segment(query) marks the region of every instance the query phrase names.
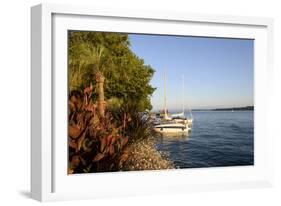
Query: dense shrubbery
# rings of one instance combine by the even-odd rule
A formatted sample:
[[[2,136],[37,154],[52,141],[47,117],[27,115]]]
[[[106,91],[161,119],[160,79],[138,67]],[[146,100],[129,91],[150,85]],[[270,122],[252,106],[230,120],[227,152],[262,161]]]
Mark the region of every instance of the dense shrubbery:
[[[146,113],[142,112],[139,112],[135,103],[133,102],[128,102],[130,103],[123,104],[118,110],[114,111],[112,111],[112,115],[113,117],[116,121],[121,123],[125,117],[129,120],[128,122],[124,122],[123,125],[124,130],[122,130],[123,135],[126,136],[130,137],[129,139],[129,143],[139,142],[139,141],[150,138],[154,134],[153,125],[149,117]]]
[[[153,141],[150,139],[153,132],[153,128],[148,116],[143,113],[138,112],[133,104],[124,104],[119,111],[110,111],[106,109],[103,117],[100,116],[97,110],[97,106],[91,98],[93,90],[91,86],[84,89],[84,93],[71,93],[69,99],[69,125],[68,129],[69,155],[69,174],[76,173],[98,172],[126,170],[149,169],[164,169],[173,168],[172,163],[162,157],[162,155],[156,151]]]
[[[123,131],[126,124],[118,126],[116,122],[113,118],[109,111],[105,113],[104,117],[100,116],[97,110],[97,105],[92,100],[92,87],[86,87],[83,95],[72,94],[69,99],[69,148],[69,173],[95,172],[110,171],[118,170],[118,163],[122,157],[122,150],[126,145],[128,141],[128,136],[125,136]],[[130,120],[125,117],[120,120],[126,123]]]

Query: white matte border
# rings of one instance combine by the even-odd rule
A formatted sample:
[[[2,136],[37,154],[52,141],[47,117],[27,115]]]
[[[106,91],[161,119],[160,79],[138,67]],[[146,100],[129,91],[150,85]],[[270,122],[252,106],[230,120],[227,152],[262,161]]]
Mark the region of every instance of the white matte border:
[[[263,122],[268,120],[267,113],[267,98],[269,82],[272,77],[268,75],[270,71],[268,51],[272,43],[270,34],[271,22],[267,19],[194,15],[183,15],[175,14],[167,15],[143,12],[116,12],[97,9],[45,5],[41,8],[43,19],[48,25],[41,25],[46,34],[42,34],[42,53],[46,54],[40,58],[48,65],[41,65],[41,70],[45,69],[42,75],[42,101],[46,100],[42,106],[42,117],[41,124],[46,123],[46,129],[52,126],[53,143],[48,129],[46,134],[42,134],[42,152],[41,170],[46,169],[47,171],[41,171],[41,193],[38,198],[35,194],[34,198],[43,200],[66,199],[75,199],[108,196],[115,196],[133,194],[146,194],[163,192],[205,191],[203,190],[237,188],[270,185],[272,162],[271,138],[268,125]],[[137,33],[206,36],[255,39],[255,143],[255,166],[216,168],[188,169],[161,171],[127,172],[74,175],[67,176],[67,140],[66,136],[67,126],[66,106],[67,102],[67,30],[80,30],[107,31]],[[50,111],[50,107],[54,115],[51,122],[46,111]],[[53,101],[53,108],[49,96],[43,96],[47,93],[52,93]],[[53,48],[49,55],[51,40],[52,34]],[[110,16],[137,17],[137,18],[119,18]],[[71,15],[73,14],[88,14],[88,16]],[[51,58],[53,67],[51,71]],[[52,74],[53,79],[48,78]],[[43,146],[43,142],[48,143]]]

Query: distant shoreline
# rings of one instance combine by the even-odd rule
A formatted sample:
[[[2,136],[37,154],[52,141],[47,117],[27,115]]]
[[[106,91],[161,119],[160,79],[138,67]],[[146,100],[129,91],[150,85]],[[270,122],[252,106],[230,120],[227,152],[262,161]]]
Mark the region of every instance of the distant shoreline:
[[[206,109],[191,109],[191,111],[252,111],[254,110],[254,106],[246,106],[244,107],[236,107],[222,108]],[[176,113],[181,112],[180,110],[171,110],[168,112]],[[157,110],[159,111],[152,111],[152,113],[157,113],[162,110]]]
[[[192,111],[252,111],[254,110],[254,106],[247,106],[245,107],[238,107],[224,108],[208,109],[192,109]]]

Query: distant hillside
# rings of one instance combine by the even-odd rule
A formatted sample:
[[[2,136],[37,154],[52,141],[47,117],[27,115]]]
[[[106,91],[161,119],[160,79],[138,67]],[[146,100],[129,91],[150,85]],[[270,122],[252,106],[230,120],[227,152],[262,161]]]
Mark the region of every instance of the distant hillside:
[[[213,111],[228,111],[230,110],[233,111],[231,110],[236,111],[246,111],[251,110],[249,111],[254,110],[254,106],[247,106],[245,107],[240,107],[226,108],[213,109]]]
[[[194,109],[191,111],[233,111],[231,110],[236,111],[252,111],[254,110],[254,106],[248,106],[244,107],[238,107],[224,108],[208,109]]]

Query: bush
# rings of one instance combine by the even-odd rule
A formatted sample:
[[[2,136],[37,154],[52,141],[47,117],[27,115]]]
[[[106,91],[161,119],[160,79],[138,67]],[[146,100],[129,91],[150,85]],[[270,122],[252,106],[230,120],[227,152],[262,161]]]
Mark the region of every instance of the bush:
[[[124,129],[122,131],[124,136],[126,136],[130,137],[129,140],[129,144],[135,143],[149,138],[153,136],[154,136],[154,132],[153,125],[149,116],[142,112],[138,112],[137,105],[133,102],[128,102],[125,104],[123,104],[119,110],[113,113],[114,120],[115,119],[118,123],[120,127],[121,125]]]
[[[118,162],[122,155],[122,150],[128,142],[128,137],[124,136],[123,127],[121,126],[117,126],[111,114],[107,111],[104,117],[100,117],[97,111],[97,105],[93,103],[91,98],[92,92],[92,86],[84,89],[84,93],[82,96],[76,95],[70,96],[69,101],[68,143],[69,145],[69,173],[101,172],[106,171],[114,171],[118,170]],[[125,118],[123,121],[127,121]]]
[[[100,116],[97,110],[97,105],[93,102],[92,97],[93,88],[91,86],[84,89],[83,93],[75,92],[71,92],[69,97],[68,126],[68,135],[69,157],[68,174],[79,173],[102,172],[128,170],[159,169],[166,169],[173,168],[173,164],[159,152],[155,148],[154,142],[151,138],[154,132],[152,124],[148,115],[139,112],[133,103],[127,103],[122,105],[119,110],[114,112],[106,109],[104,116]]]

